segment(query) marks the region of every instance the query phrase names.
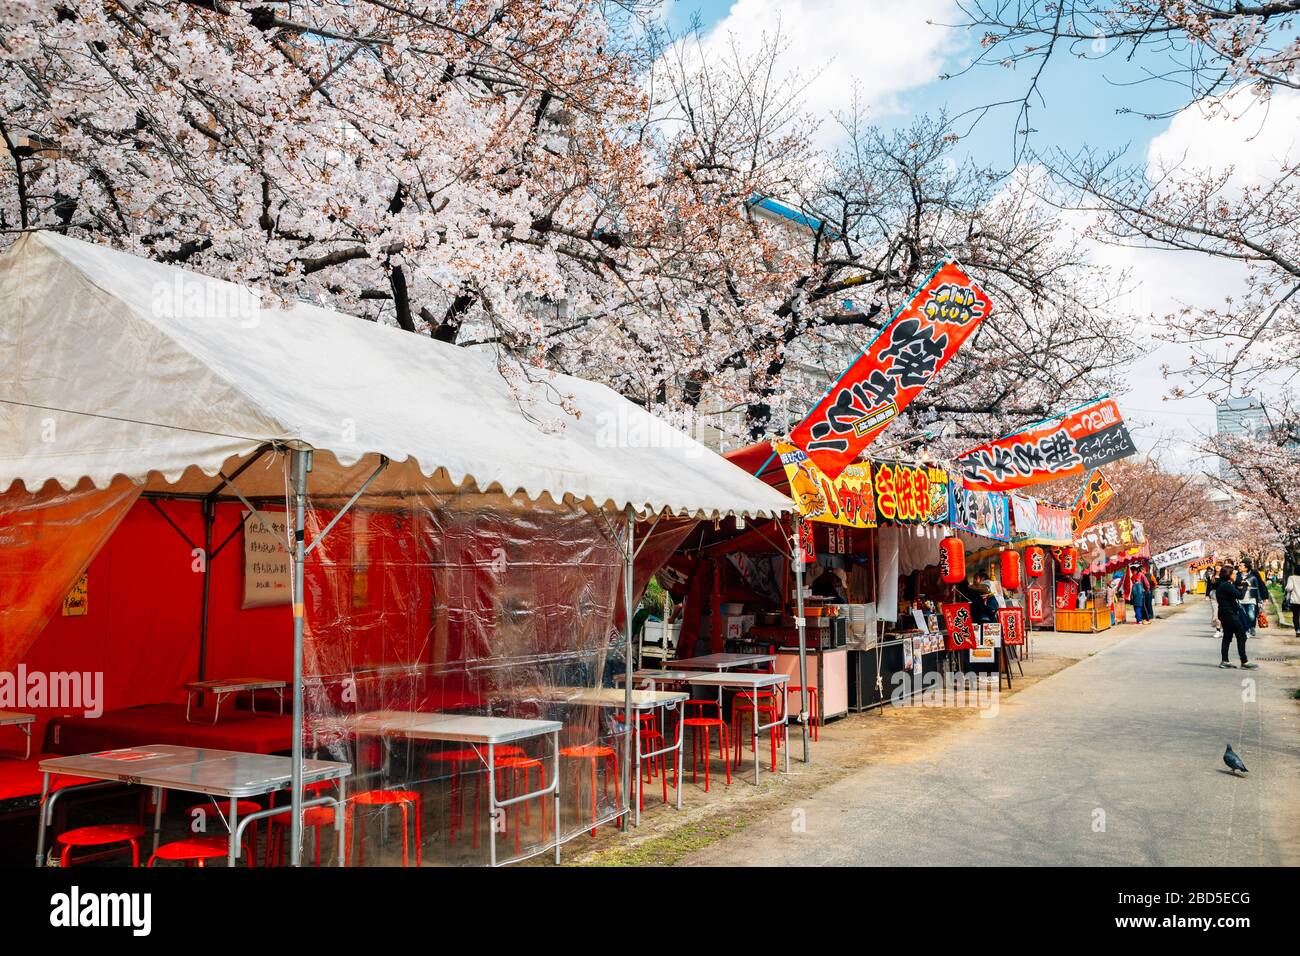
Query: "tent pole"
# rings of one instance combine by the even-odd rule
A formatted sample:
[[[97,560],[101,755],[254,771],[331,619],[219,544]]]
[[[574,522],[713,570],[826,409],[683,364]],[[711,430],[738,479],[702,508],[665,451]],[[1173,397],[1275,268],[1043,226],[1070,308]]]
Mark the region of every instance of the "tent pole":
[[[625,710],[624,729],[627,736],[624,757],[624,779],[626,795],[626,804],[629,814],[624,820],[630,820],[634,797],[632,761],[632,748],[640,745],[639,727],[634,723],[632,704],[633,603],[634,563],[635,556],[634,543],[635,513],[630,504],[626,510],[627,529],[624,556],[625,664]],[[636,788],[639,792],[640,783],[638,772]]]
[[[290,866],[297,867],[301,865],[302,836],[303,714],[303,652],[304,604],[305,513],[307,478],[312,462],[312,451],[295,449],[292,453],[295,511],[293,583],[293,660],[291,801]]]
[[[792,542],[792,560],[795,570],[796,594],[796,619],[798,638],[800,685],[800,708],[799,721],[801,730],[803,761],[806,765],[810,761],[807,719],[807,685],[806,628],[803,589],[803,554],[801,543],[803,520],[796,512],[793,525],[794,531]]]
[[[204,527],[203,562],[203,585],[201,603],[201,624],[198,669],[198,681],[206,680],[206,668],[209,622],[212,545],[213,530],[215,518],[215,502],[210,498],[205,497],[202,504]]]

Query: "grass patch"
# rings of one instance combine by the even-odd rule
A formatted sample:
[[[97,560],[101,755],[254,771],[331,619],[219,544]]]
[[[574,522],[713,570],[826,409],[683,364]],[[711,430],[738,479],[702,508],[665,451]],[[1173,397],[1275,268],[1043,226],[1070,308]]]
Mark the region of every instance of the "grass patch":
[[[750,820],[737,817],[719,817],[691,823],[669,834],[651,839],[633,846],[614,846],[588,855],[572,864],[578,866],[624,866],[628,867],[673,866],[691,854],[744,829]]]

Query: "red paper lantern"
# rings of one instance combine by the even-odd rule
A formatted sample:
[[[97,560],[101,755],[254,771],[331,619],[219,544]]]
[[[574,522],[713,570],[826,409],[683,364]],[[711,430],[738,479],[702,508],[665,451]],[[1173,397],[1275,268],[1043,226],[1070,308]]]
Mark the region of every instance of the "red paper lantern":
[[[1055,549],[1057,559],[1061,573],[1066,576],[1072,576],[1076,573],[1078,564],[1078,557],[1077,550],[1071,546],[1064,546],[1059,548]]]
[[[965,550],[963,542],[955,536],[949,536],[942,540],[940,546],[940,559],[939,563],[941,579],[945,584],[955,584],[964,581],[966,576],[965,557]]]
[[[1032,546],[1025,550],[1025,569],[1028,577],[1035,579],[1044,576],[1046,569],[1046,553],[1042,547]]]
[[[1001,553],[1001,583],[1004,588],[1012,591],[1019,590],[1021,586],[1021,563],[1019,554],[1013,550],[1006,550]]]

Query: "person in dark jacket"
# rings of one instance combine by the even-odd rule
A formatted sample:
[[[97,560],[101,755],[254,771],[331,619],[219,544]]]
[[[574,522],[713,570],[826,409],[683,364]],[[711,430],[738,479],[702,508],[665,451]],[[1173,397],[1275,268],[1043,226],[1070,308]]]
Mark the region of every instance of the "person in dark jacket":
[[[1245,595],[1246,589],[1237,585],[1233,579],[1233,568],[1226,564],[1220,571],[1219,580],[1214,589],[1214,597],[1217,603],[1219,620],[1222,630],[1221,659],[1220,668],[1231,668],[1235,666],[1227,659],[1234,636],[1236,640],[1238,653],[1242,668],[1253,668],[1258,666],[1248,661],[1246,653],[1246,633],[1240,601]]]
[[[1246,628],[1249,637],[1254,637],[1257,624],[1257,616],[1267,594],[1267,589],[1258,571],[1253,568],[1252,561],[1248,558],[1242,560],[1242,567],[1238,574],[1235,582],[1239,588],[1245,588],[1245,594],[1242,601],[1245,616],[1249,619]]]

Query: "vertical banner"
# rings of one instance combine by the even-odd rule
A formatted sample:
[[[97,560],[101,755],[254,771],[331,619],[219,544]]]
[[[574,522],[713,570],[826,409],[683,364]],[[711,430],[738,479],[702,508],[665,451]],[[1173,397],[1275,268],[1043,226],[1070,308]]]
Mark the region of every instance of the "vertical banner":
[[[1074,537],[1091,525],[1099,514],[1115,497],[1114,490],[1100,470],[1094,469],[1088,476],[1073,505],[1071,517],[1071,530]]]
[[[799,544],[804,564],[812,563],[816,561],[815,541],[813,527],[809,521],[799,521]]]
[[[956,462],[966,488],[990,491],[1008,491],[1075,474],[1130,456],[1137,451],[1114,400],[1102,400],[1080,409],[962,453]]]
[[[1045,596],[1045,589],[1043,585],[1031,585],[1026,592],[1028,611],[1028,620],[1035,623],[1040,623],[1046,620]]]
[[[965,602],[942,605],[941,609],[946,627],[945,649],[949,651],[962,650],[969,650],[977,646],[974,624],[970,604]]]
[[[956,263],[946,263],[937,268],[847,370],[801,424],[791,433],[791,440],[817,462],[822,471],[834,480],[902,411],[926,387],[991,311],[989,298]]]
[[[1018,646],[1024,644],[1026,631],[1025,609],[1017,607],[999,608],[998,616],[1001,629],[1002,645],[1007,646]]]

